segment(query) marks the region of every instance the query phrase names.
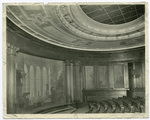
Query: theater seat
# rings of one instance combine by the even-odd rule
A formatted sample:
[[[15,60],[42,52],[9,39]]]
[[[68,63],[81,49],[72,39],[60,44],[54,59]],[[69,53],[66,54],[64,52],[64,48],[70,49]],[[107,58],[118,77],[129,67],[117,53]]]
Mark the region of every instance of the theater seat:
[[[92,100],[94,101],[91,100],[89,106],[89,111],[88,109],[87,113],[133,113],[137,112],[141,113],[145,112],[145,99],[141,97],[133,98],[125,96],[116,98],[109,99],[96,101]]]

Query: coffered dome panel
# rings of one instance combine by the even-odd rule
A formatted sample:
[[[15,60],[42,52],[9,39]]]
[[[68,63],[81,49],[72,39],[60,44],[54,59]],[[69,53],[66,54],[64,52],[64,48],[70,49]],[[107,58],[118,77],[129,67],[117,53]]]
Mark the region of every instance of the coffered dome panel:
[[[143,5],[100,5],[94,4],[96,5],[80,5],[81,8],[86,15],[92,19],[100,23],[116,25],[116,24],[120,24],[127,23],[136,19],[143,15],[144,15],[145,11],[145,6]]]

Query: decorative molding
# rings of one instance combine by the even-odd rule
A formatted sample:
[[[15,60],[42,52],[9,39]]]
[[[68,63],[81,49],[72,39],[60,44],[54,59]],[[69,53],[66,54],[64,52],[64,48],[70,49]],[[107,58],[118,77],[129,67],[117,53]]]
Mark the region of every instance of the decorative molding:
[[[81,64],[81,62],[79,61],[73,61],[73,66],[80,66]]]
[[[65,62],[66,66],[71,66],[71,61],[70,60],[66,60]]]
[[[113,40],[120,40],[124,39],[131,38],[143,35],[144,31],[144,27],[139,29],[139,28],[138,24],[137,27],[133,26],[135,27],[131,27],[128,29],[133,30],[133,29],[130,28],[136,28],[138,29],[135,29],[135,31],[129,32],[128,31],[130,30],[126,30],[126,31],[127,32],[122,34],[122,30],[117,31],[119,32],[112,32],[117,34],[114,34],[110,35],[107,33],[111,33],[105,30],[106,32],[106,34],[100,34],[95,32],[89,31],[88,30],[81,27],[75,21],[71,16],[72,16],[70,12],[69,11],[69,4],[68,6],[66,5],[64,6],[63,4],[61,7],[61,5],[56,8],[56,12],[63,24],[73,32],[77,33],[75,34],[81,37],[88,38],[88,40],[90,36],[90,39],[97,40],[105,40],[103,41],[110,40],[108,41]],[[89,26],[88,26],[88,28],[93,28]],[[113,30],[108,30],[111,31],[115,31]],[[95,28],[94,29],[95,31]]]
[[[109,25],[97,22],[93,20],[86,15],[81,8],[79,4],[74,4],[76,5],[71,5],[69,6],[71,14],[72,15],[74,20],[76,20],[77,23],[81,25],[79,26],[83,26],[83,23],[86,29],[88,28],[86,27],[90,28],[89,31],[91,28],[92,32],[94,29],[96,33],[97,32],[99,33],[103,31],[101,30],[105,30],[102,32],[106,32],[105,31],[110,34],[116,34],[120,33],[121,34],[133,31],[137,29],[144,28],[145,23],[144,19],[144,15],[137,19],[133,21],[127,23],[116,25]],[[109,31],[113,31],[112,33]],[[130,31],[129,29],[130,27]],[[115,31],[117,32],[114,32]]]
[[[64,39],[56,39],[49,36],[48,37],[48,33],[44,35],[45,34],[40,33],[40,26],[37,26],[38,30],[37,31],[32,29],[28,24],[24,24],[22,20],[19,18],[18,20],[18,16],[14,15],[14,11],[9,9],[9,14],[7,14],[9,19],[17,26],[33,36],[47,43],[49,43],[58,46],[76,50],[98,51],[109,51],[122,50],[126,49],[139,47],[144,46],[144,35],[145,33],[144,28],[138,29],[138,31],[134,31],[129,35],[128,33],[120,35],[115,35],[99,34],[95,32],[92,32],[87,29],[82,28],[78,23],[76,23],[75,19],[73,19],[71,14],[72,14],[69,9],[66,5],[61,8],[61,6],[51,6],[52,11],[47,12],[47,13],[46,16],[39,14],[40,15],[37,14],[33,15],[33,19],[29,21],[35,22],[33,24],[42,20],[41,24],[48,22],[46,21],[53,22],[52,28],[53,27],[63,34],[66,35],[70,34],[69,38],[70,37],[71,37],[75,40],[65,41]],[[113,45],[119,45],[117,46],[112,46],[112,48],[108,48],[109,44],[111,44],[112,41],[113,43]],[[50,19],[47,17],[50,16],[53,14],[52,18]],[[15,21],[19,21],[21,23],[19,23]],[[91,26],[87,26],[90,28],[91,30]],[[47,11],[50,10],[46,8]],[[12,19],[15,18],[16,20]],[[45,6],[42,7],[45,8]],[[140,25],[143,26],[143,24]],[[140,39],[141,40],[136,40],[139,39]],[[41,30],[42,32],[42,27]],[[66,32],[67,34],[64,33]],[[58,26],[57,24],[58,22]],[[104,46],[103,44],[104,42]]]
[[[19,52],[19,48],[9,43],[7,43],[7,52],[9,55],[13,55],[16,56],[16,52],[17,54]]]

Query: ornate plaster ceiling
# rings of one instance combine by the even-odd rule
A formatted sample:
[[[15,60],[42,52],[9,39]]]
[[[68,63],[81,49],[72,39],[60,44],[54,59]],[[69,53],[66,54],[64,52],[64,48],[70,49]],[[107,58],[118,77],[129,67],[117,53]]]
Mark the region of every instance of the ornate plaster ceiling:
[[[116,25],[109,25],[101,23],[99,23],[90,18],[86,15],[78,4],[70,5],[63,5],[58,4],[60,5],[17,5],[7,6],[7,17],[14,23],[19,27],[28,33],[38,38],[43,41],[56,45],[63,47],[74,49],[92,51],[106,51],[119,50],[139,47],[144,46],[145,36],[145,28],[144,15],[140,17],[133,21],[127,23]]]

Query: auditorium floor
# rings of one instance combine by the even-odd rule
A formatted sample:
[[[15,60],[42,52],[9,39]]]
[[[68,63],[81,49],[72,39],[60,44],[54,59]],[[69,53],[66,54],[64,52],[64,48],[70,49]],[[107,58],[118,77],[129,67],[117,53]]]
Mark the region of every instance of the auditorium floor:
[[[89,110],[88,109],[87,107],[84,107],[80,108],[73,112],[72,114],[74,114],[85,113]]]
[[[63,107],[59,109],[57,109],[53,111],[45,113],[46,114],[88,114],[87,111],[88,113],[89,109],[85,104],[82,104],[78,106],[80,108],[76,109],[75,106],[68,105],[68,106]],[[18,110],[18,114],[30,114],[34,113],[39,114],[35,112],[43,110],[48,110],[53,107],[57,107],[59,105],[49,104],[49,105],[45,105],[45,106],[39,108],[29,109],[29,108],[25,110],[19,110],[18,108],[17,112]],[[95,114],[99,114],[103,113],[104,109],[104,107],[101,107],[100,111],[98,112],[100,113],[95,113],[97,109],[96,107],[95,107],[92,112],[93,115],[93,113]],[[124,106],[125,110],[124,113],[129,113],[130,111],[128,107],[126,106]],[[108,108],[107,113],[112,113],[112,109],[109,105]],[[117,105],[116,107],[116,109],[115,113],[120,113],[120,109]],[[137,113],[137,107],[135,107],[136,111]],[[65,104],[60,104],[60,106],[63,105]]]
[[[85,113],[89,110],[88,107],[84,107],[74,110],[68,110],[57,113],[58,114],[87,114],[89,113]],[[93,113],[97,110],[95,107],[92,113],[96,114],[100,114],[103,113],[104,109],[102,106],[101,109],[99,113]],[[116,109],[116,113],[120,113],[120,109],[118,106]],[[107,113],[111,113],[111,108],[109,105]],[[128,113],[129,111],[129,110],[126,106],[125,108],[125,112],[123,113]]]
[[[17,114],[31,114],[41,110],[48,109],[48,108],[58,106],[58,104],[52,104],[54,105],[50,104],[49,105],[45,105],[41,107],[37,108],[26,108],[28,109],[17,108]],[[64,104],[59,104],[62,105]]]
[[[57,113],[58,114],[70,114],[75,113],[73,112],[77,110],[74,108],[69,110],[68,110]]]

